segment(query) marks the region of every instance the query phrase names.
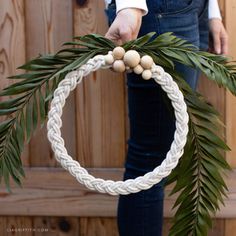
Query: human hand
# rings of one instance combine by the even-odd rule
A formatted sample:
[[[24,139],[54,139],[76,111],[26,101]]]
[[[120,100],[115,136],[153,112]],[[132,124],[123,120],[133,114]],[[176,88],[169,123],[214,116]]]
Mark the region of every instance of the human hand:
[[[105,36],[107,38],[111,40],[115,43],[119,45],[120,45],[126,42],[137,38],[141,25],[143,13],[141,9],[133,8],[127,8],[118,12],[116,17]]]
[[[222,22],[221,19],[215,18],[213,18],[209,20],[210,39],[210,49],[209,47],[210,52],[212,52],[218,54],[228,54],[228,35]]]

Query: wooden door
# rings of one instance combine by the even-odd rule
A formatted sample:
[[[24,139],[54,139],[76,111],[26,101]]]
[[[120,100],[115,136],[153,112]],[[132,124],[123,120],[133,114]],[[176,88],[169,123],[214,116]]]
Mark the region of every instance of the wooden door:
[[[22,158],[26,172],[26,177],[23,181],[23,189],[18,188],[12,185],[12,194],[7,193],[2,186],[0,190],[0,235],[14,234],[21,235],[51,235],[110,236],[118,236],[116,221],[116,213],[117,197],[108,196],[90,191],[78,184],[75,179],[62,169],[55,160],[46,137],[46,132],[44,128],[37,132],[26,147]],[[127,121],[126,92],[124,77],[108,71],[100,71],[90,75],[68,99],[63,116],[63,135],[69,153],[93,174],[104,178],[121,179],[126,151],[126,141],[128,136]],[[104,12],[104,3],[100,0],[77,1],[73,0],[0,0],[0,85],[2,89],[10,82],[4,78],[16,73],[16,67],[40,53],[52,53],[57,51],[63,42],[71,40],[73,36],[94,33],[104,34],[108,28]],[[232,165],[236,166],[234,157],[236,128],[233,120],[235,111],[233,108],[236,100],[229,94],[206,80],[202,80],[199,89],[208,96],[209,100],[216,105],[222,113],[227,125],[226,130],[226,137],[233,151],[226,157]],[[230,193],[226,205],[218,215],[214,228],[210,235],[219,236],[232,236],[236,228],[235,197],[236,184],[235,171],[229,178]],[[235,8],[235,0],[222,0],[221,5],[227,27],[230,33],[231,46],[231,55],[236,55],[236,49],[233,43],[236,36],[233,26],[233,5]],[[165,216],[164,235],[167,235],[171,213],[171,207],[175,199],[166,198],[165,205]],[[216,97],[216,91],[220,96]]]

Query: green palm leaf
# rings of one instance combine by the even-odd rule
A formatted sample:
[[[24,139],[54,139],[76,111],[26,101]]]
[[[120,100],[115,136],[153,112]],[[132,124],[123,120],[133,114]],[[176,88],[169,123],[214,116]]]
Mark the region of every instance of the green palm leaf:
[[[186,41],[175,36],[171,33],[165,33],[151,41],[148,42],[144,45],[140,49],[152,52],[157,57],[165,58],[167,60],[178,62],[185,65],[199,69],[210,79],[216,82],[220,86],[227,88],[232,94],[236,95],[236,65],[228,62],[228,58],[220,55],[216,55],[206,52],[200,51],[195,47]]]
[[[218,117],[218,113],[211,105],[207,104],[199,94],[193,92],[184,81],[179,82],[180,88],[182,89],[188,108],[188,112],[190,117],[188,141],[185,147],[184,154],[181,159],[179,164],[175,170],[174,170],[168,178],[167,185],[174,182],[176,182],[171,194],[179,193],[178,197],[173,208],[178,208],[173,219],[173,225],[170,231],[170,236],[175,235],[188,236],[186,235],[206,236],[208,228],[212,227],[212,222],[211,217],[214,216],[219,207],[220,203],[223,203],[223,196],[226,196],[227,188],[225,183],[223,177],[227,170],[230,170],[230,167],[222,155],[220,150],[228,152],[229,148],[221,138],[217,136],[216,131],[222,128],[222,124]]]
[[[11,176],[17,184],[20,184],[20,177],[24,176],[24,174],[20,157],[25,142],[28,142],[39,123],[44,124],[47,115],[49,103],[53,96],[53,93],[59,83],[69,71],[76,69],[85,63],[91,58],[97,54],[104,53],[112,49],[113,43],[103,37],[96,35],[87,35],[85,42],[83,38],[76,42],[76,45],[81,46],[88,46],[86,40],[93,42],[97,39],[97,43],[91,51],[89,47],[85,48],[72,48],[76,50],[71,50],[71,48],[61,50],[55,55],[43,55],[26,63],[18,68],[27,70],[27,73],[9,77],[9,79],[15,79],[19,81],[7,87],[0,92],[0,96],[14,96],[14,98],[0,102],[0,115],[11,115],[15,118],[10,119],[6,122],[1,123],[0,128],[0,137],[1,141],[0,150],[0,179],[3,175],[8,190],[10,190],[9,185],[9,177]],[[106,47],[104,47],[103,42],[107,42]],[[40,119],[38,119],[38,114],[40,114]]]

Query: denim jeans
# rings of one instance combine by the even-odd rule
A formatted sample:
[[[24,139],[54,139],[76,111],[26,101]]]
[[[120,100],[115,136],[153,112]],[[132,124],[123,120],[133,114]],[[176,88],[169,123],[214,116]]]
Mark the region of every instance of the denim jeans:
[[[128,142],[128,150],[125,165],[124,179],[135,178],[153,170],[156,166],[160,165],[169,149],[172,142],[175,128],[175,120],[168,109],[164,100],[165,94],[160,87],[152,80],[145,81],[138,75],[132,73],[127,75],[129,117],[130,125],[130,136]],[[177,36],[185,39],[204,50],[208,49],[208,4],[207,0],[147,0],[149,13],[143,17],[142,24],[139,36],[152,32],[159,34],[167,32],[173,32]],[[165,179],[150,189],[137,193],[119,197],[118,210],[118,225],[120,236],[162,236],[163,212],[164,184]],[[176,63],[176,70],[180,73],[193,89],[196,89],[199,72],[195,70]],[[115,17],[115,4],[110,4],[106,11],[110,25]]]

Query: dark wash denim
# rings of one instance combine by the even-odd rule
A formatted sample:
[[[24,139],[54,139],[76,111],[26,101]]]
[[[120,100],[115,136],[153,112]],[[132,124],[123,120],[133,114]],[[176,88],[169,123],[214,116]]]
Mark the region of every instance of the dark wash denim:
[[[128,141],[128,149],[125,166],[124,179],[135,178],[153,170],[156,166],[160,165],[169,149],[172,142],[175,128],[175,120],[168,109],[164,100],[165,94],[160,87],[152,80],[146,81],[136,74],[127,74],[129,119],[130,121],[130,137]],[[189,41],[204,50],[208,49],[208,4],[207,0],[147,0],[149,12],[143,19],[139,36],[152,32],[159,34],[167,32],[174,32],[174,34]],[[163,212],[164,180],[147,190],[125,196],[120,196],[118,206],[118,225],[120,236],[162,236]],[[179,64],[176,64],[176,70],[181,73],[192,88],[196,89],[199,72]],[[110,4],[106,11],[110,25],[115,17],[116,13],[115,4]]]

